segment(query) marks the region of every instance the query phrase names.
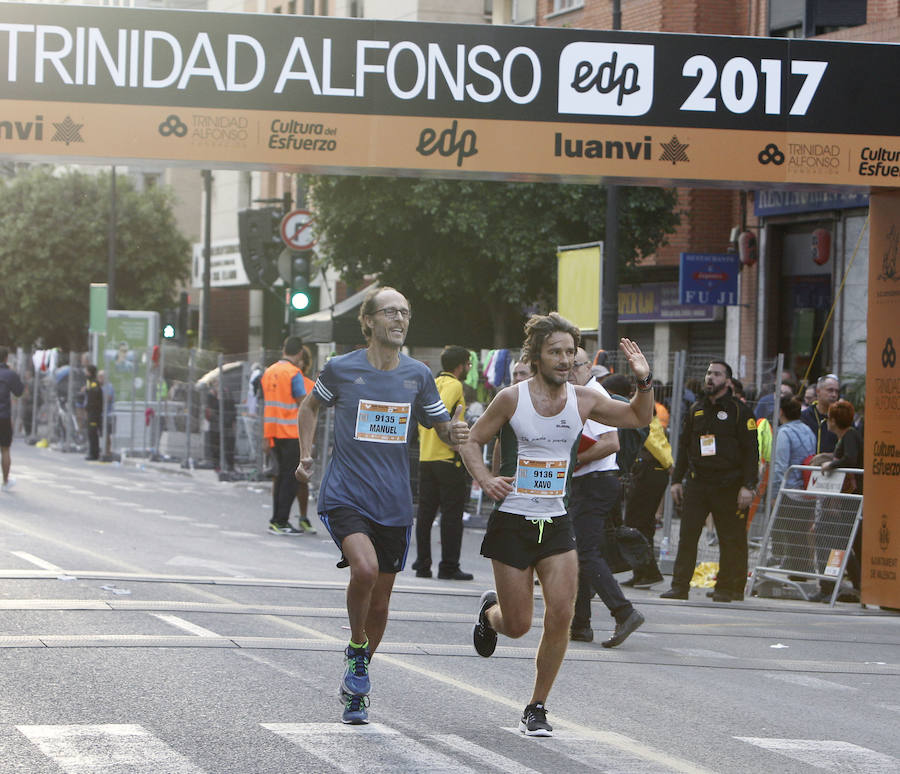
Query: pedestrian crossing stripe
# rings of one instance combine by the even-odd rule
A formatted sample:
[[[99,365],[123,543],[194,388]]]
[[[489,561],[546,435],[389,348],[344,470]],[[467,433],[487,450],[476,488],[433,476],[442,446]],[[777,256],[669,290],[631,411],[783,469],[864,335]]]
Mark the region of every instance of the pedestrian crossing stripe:
[[[45,756],[55,761],[65,774],[94,774],[107,770],[127,771],[131,774],[206,774],[187,758],[168,746],[141,726],[134,724],[106,724],[102,725],[21,725],[17,727]]]
[[[830,740],[735,737],[737,739],[774,752],[825,771],[843,772],[860,771],[900,771],[900,761],[893,757],[849,742]]]
[[[336,721],[325,723],[264,723],[258,724],[334,770],[355,774],[362,770],[405,771],[426,771],[430,774],[481,774],[487,771],[502,774],[539,774],[524,763],[536,763],[535,751],[540,747],[542,759],[553,765],[541,771],[574,770],[573,761],[581,771],[620,772],[630,774],[668,774],[677,770],[568,729],[556,730],[552,738],[527,738],[514,727],[503,728],[518,740],[489,749],[455,734],[426,734],[416,737],[381,723],[350,727]],[[104,771],[126,771],[130,774],[206,774],[205,770],[138,724],[75,724],[71,725],[16,725],[17,730],[64,774],[97,774]],[[899,759],[845,741],[827,740],[734,737],[734,738],[825,771],[900,771]],[[15,753],[8,746],[4,753],[8,762]],[[503,746],[516,759],[496,751]],[[694,770],[702,770],[702,766],[694,764]]]
[[[275,733],[319,759],[347,774],[356,774],[360,771],[421,771],[433,774],[478,774],[483,770],[467,766],[455,758],[382,724],[375,723],[364,726],[351,726],[335,723],[263,723],[263,727]],[[365,743],[350,743],[351,738]],[[516,771],[514,767],[505,769],[510,772]]]

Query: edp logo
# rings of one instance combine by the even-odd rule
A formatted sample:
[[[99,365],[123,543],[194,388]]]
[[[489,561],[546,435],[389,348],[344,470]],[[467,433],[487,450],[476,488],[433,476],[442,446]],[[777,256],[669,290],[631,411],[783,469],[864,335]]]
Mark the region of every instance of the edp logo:
[[[581,41],[567,45],[561,52],[559,63],[558,113],[596,115],[639,116],[649,112],[653,99],[654,49],[653,45],[617,44]]]

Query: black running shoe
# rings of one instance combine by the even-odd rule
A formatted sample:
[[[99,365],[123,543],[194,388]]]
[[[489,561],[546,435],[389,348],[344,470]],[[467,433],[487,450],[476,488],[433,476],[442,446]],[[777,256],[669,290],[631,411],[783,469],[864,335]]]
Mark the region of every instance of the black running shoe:
[[[479,612],[473,631],[473,642],[477,653],[483,657],[490,657],[495,650],[497,641],[497,633],[489,624],[486,614],[487,610],[498,603],[497,595],[494,590],[488,590],[481,595]]]
[[[552,736],[553,727],[547,722],[546,715],[546,709],[542,703],[534,703],[526,706],[519,724],[519,730],[527,736],[538,736],[547,737]]]
[[[294,527],[289,523],[283,526],[270,521],[268,527],[268,531],[273,534],[295,536],[304,534],[303,531]]]

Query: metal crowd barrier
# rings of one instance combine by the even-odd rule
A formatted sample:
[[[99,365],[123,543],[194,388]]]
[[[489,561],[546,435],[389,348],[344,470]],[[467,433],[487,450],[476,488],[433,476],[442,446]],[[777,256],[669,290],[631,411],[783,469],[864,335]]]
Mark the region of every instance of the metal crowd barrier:
[[[825,476],[820,466],[793,465],[785,473],[785,484],[791,471],[809,471],[811,475],[807,489],[794,489],[781,485],[757,555],[757,562],[748,581],[747,592],[752,594],[766,581],[776,581],[798,593],[804,599],[810,599],[810,593],[803,581],[832,581],[834,585],[829,604],[833,607],[840,593],[840,582],[846,570],[854,540],[862,520],[863,495],[840,492],[847,475],[863,476],[863,470],[855,468],[838,469]]]

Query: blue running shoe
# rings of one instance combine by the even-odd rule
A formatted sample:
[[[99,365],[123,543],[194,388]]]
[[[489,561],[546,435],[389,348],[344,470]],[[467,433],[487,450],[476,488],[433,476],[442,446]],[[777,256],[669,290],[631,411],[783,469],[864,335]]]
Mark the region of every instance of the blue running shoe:
[[[369,721],[367,708],[369,704],[369,700],[368,696],[351,695],[347,697],[342,716],[342,721],[344,724],[357,725],[368,724]]]
[[[345,651],[346,661],[347,666],[342,679],[341,690],[347,694],[359,696],[367,696],[370,692],[370,681],[368,671],[370,656],[370,652],[367,647],[355,648],[348,646]]]

